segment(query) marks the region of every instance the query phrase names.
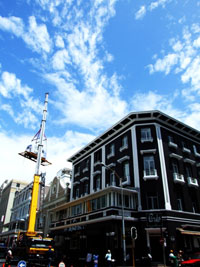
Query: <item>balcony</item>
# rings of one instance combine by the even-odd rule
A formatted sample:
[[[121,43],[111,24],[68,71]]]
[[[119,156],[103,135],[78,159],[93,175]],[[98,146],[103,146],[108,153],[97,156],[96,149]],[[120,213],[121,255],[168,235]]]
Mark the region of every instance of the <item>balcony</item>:
[[[179,146],[175,143],[171,141],[170,140],[168,144],[170,148],[171,147],[172,147],[177,149],[178,147]]]
[[[173,178],[175,183],[179,183],[184,184],[185,182],[183,174],[175,173],[173,173]]]
[[[188,148],[184,147],[182,148],[183,152],[190,154],[191,154],[191,150]]]
[[[153,179],[157,180],[158,179],[157,170],[156,169],[152,169],[150,170],[144,170],[143,173],[143,178],[145,181],[148,180]]]
[[[198,187],[198,185],[199,187],[198,182],[196,178],[188,177],[187,176],[188,185],[192,187],[193,186],[194,187]]]

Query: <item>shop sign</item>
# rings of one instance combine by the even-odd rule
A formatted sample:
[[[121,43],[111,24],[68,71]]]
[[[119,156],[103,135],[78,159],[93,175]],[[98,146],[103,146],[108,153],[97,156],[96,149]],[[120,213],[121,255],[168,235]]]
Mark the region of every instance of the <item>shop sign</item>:
[[[147,225],[152,227],[152,226],[156,227],[160,226],[161,228],[162,224],[162,214],[160,213],[147,213]]]

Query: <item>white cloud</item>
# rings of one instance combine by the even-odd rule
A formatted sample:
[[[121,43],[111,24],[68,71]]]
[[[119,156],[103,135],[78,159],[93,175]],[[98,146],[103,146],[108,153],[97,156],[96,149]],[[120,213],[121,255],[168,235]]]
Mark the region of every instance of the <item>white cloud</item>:
[[[135,18],[136,20],[141,19],[145,16],[146,12],[146,8],[144,5],[140,7],[140,8],[135,15]]]
[[[158,59],[154,65],[149,65],[150,71],[151,74],[155,72],[161,71],[159,72],[165,72],[166,75],[170,73],[172,67],[177,64],[178,60],[178,58],[177,54],[172,53],[174,54],[169,54],[162,59]]]
[[[29,27],[28,32],[24,33],[22,37],[23,37],[24,41],[35,51],[39,53],[44,52],[49,53],[51,49],[51,40],[47,30],[47,28],[45,24],[38,25],[34,16],[30,16],[32,17],[29,17]]]
[[[55,43],[58,48],[64,48],[64,42],[63,38],[59,35],[57,35],[56,38]]]
[[[17,124],[20,124],[27,128],[31,128],[34,129],[36,125],[37,123],[38,125],[38,120],[34,114],[33,113],[33,112],[37,113],[41,113],[42,109],[42,107],[38,100],[33,98],[31,95],[32,91],[33,92],[32,88],[22,84],[20,79],[18,79],[14,73],[4,72],[2,72],[0,79],[0,97],[2,94],[2,100],[5,99],[10,101],[14,98],[16,103],[20,102],[17,106],[18,110],[17,113],[11,105],[7,103],[1,105],[0,109],[7,112]]]
[[[21,95],[25,98],[27,99],[29,94],[32,92],[32,89],[25,85],[26,86],[21,85],[21,81],[18,79],[14,73],[4,72],[1,74],[0,81],[0,94],[1,94],[6,98],[11,98],[11,96]]]
[[[70,58],[67,50],[65,49],[58,51],[53,55],[52,61],[52,65],[53,69],[58,70],[64,70],[65,68],[65,64],[70,64]]]
[[[6,31],[10,32],[16,36],[21,37],[28,46],[35,51],[39,53],[49,53],[51,50],[52,43],[45,24],[42,24],[38,25],[34,16],[30,16],[29,19],[29,26],[27,26],[28,30],[24,29],[26,28],[21,18],[15,17],[10,17],[6,18],[0,16],[0,29]]]
[[[32,136],[24,135],[19,136],[11,134],[0,132],[1,149],[5,153],[0,153],[1,171],[1,181],[15,179],[23,180],[28,182],[32,182],[35,171],[36,166],[34,162],[24,158],[17,153],[23,152],[30,143]],[[42,172],[46,172],[46,182],[49,183],[53,178],[59,170],[66,166],[71,167],[71,164],[66,161],[70,156],[89,142],[95,137],[89,134],[85,134],[69,131],[64,136],[59,138],[55,137],[52,137],[47,140],[47,160],[53,164],[46,167],[41,166],[40,171]],[[12,163],[12,169],[10,167]]]
[[[158,1],[153,1],[148,5],[142,5],[139,9],[135,14],[135,18],[136,20],[141,19],[146,15],[147,11],[151,11],[150,12],[157,8],[161,6],[163,8],[165,8],[166,4],[170,3],[173,0],[156,0]]]
[[[168,3],[172,0],[156,0],[158,1],[151,2],[151,4],[149,6],[149,10],[151,11],[160,6],[162,6],[164,8],[166,3]]]
[[[22,20],[21,19],[21,18],[16,17],[12,16],[8,18],[7,18],[0,16],[0,29],[5,30],[3,31],[8,31],[12,33],[18,37],[22,36],[24,29],[24,25]]]
[[[200,80],[199,76],[200,62],[199,52],[200,44],[200,40],[199,31],[197,30],[198,26],[193,24],[190,30],[187,26],[183,30],[182,37],[177,40],[173,39],[170,40],[170,45],[173,50],[173,53],[169,52],[162,58],[156,58],[155,64],[151,64],[148,66],[151,74],[157,72],[165,72],[166,75],[173,71],[175,74],[179,74],[183,84],[190,83],[190,90],[188,86],[187,89],[192,91],[196,90],[200,95]],[[188,92],[186,95],[184,91],[183,95],[187,96],[191,95]],[[191,31],[196,33],[192,34]],[[194,31],[194,27],[196,30]]]

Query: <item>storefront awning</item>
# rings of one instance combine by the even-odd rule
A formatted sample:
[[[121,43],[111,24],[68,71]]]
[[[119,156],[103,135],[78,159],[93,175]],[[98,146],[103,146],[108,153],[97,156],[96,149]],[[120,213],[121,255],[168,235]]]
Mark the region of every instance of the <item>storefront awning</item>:
[[[200,236],[200,231],[196,231],[186,230],[181,228],[177,228],[177,229],[181,234],[188,235]]]

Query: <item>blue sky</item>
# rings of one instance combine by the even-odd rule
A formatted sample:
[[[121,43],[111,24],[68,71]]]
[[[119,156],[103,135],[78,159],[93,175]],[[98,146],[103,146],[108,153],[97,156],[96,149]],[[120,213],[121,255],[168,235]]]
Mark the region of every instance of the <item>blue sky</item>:
[[[46,135],[48,139],[47,150],[47,158],[54,164],[40,171],[46,171],[48,181],[52,180],[56,173],[62,168],[70,165],[66,162],[67,158],[130,112],[147,110],[158,109],[188,124],[196,129],[200,129],[200,22],[200,1],[196,0],[15,0],[0,1],[0,112],[1,174],[0,181],[14,178],[32,181],[35,164],[17,155],[24,150],[40,127],[45,93],[49,91],[49,99],[46,129]]]

